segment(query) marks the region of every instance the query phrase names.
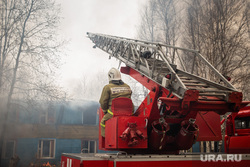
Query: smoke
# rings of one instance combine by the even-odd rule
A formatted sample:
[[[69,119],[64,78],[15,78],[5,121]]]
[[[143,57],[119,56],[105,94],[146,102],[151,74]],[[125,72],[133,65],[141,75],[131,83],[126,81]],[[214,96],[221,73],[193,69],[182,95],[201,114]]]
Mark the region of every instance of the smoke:
[[[127,1],[121,0],[110,0],[106,1],[94,0],[78,0],[66,1],[58,0],[58,3],[62,3],[62,17],[64,18],[61,22],[61,35],[70,39],[70,43],[67,50],[68,57],[64,60],[65,64],[61,70],[62,79],[61,84],[69,90],[71,86],[75,87],[75,79],[81,79],[82,75],[85,75],[90,83],[94,80],[100,71],[108,71],[112,67],[118,68],[119,62],[114,59],[108,60],[108,54],[99,49],[94,49],[92,48],[94,44],[86,37],[86,32],[100,33],[121,36],[129,38],[135,38],[136,34],[136,28],[140,15],[139,13],[140,9],[146,1],[142,0],[131,0]],[[87,94],[89,98],[97,100],[98,98],[94,97],[90,94]],[[92,91],[96,91],[94,87]]]

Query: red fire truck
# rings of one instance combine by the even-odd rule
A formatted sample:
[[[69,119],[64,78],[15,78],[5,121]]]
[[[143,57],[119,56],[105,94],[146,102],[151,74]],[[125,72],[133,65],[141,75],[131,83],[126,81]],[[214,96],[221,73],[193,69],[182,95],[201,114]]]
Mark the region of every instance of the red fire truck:
[[[224,142],[225,144],[225,152],[228,153],[239,153],[237,154],[244,153],[250,153],[250,106],[246,107],[245,107],[238,112],[239,113],[234,113],[228,116],[226,123],[226,133]]]
[[[98,47],[126,65],[125,67],[121,67],[121,72],[130,76],[139,82],[150,91],[137,110],[131,115],[133,108],[132,100],[125,98],[118,98],[113,100],[111,108],[113,113],[113,117],[107,121],[105,131],[106,137],[104,138],[99,134],[99,149],[109,151],[118,151],[118,154],[62,154],[61,167],[78,167],[82,166],[87,167],[100,166],[104,167],[143,166],[202,166],[248,166],[250,161],[250,154],[217,154],[184,154],[180,154],[180,150],[189,150],[196,141],[216,141],[221,140],[220,116],[232,111],[232,115],[227,120],[227,126],[226,147],[229,153],[233,152],[238,149],[237,140],[237,136],[243,136],[247,131],[237,128],[240,126],[249,126],[249,122],[244,120],[250,118],[243,114],[246,109],[241,109],[249,103],[242,101],[242,93],[236,90],[233,85],[208,62],[198,51],[152,42],[136,40],[101,34],[86,33],[94,44],[94,48]],[[197,63],[205,69],[206,75],[198,75],[198,71]],[[247,138],[240,140],[247,145]],[[101,111],[99,117],[103,118],[103,112]],[[236,153],[250,153],[249,151]],[[235,131],[231,129],[235,127]]]

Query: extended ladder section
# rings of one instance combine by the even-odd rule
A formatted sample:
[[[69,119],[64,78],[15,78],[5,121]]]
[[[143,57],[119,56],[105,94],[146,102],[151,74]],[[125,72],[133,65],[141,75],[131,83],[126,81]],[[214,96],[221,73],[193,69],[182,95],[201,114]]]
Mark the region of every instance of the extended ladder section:
[[[183,99],[184,95],[187,90],[199,90],[199,97],[215,97],[220,100],[228,101],[229,97],[232,92],[237,92],[233,85],[231,85],[225,77],[220,73],[197,51],[168,45],[161,43],[151,42],[107,35],[90,33],[88,32],[87,34],[94,44],[94,48],[97,47],[110,54],[111,57],[115,57],[122,62],[146,76],[168,90],[180,99]]]

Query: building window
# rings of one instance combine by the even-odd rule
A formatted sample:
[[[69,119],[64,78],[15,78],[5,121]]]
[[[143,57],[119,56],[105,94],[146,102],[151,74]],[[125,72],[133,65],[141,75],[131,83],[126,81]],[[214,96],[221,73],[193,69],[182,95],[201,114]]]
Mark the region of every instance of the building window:
[[[40,115],[40,121],[38,121],[42,124],[55,124],[55,111],[51,110],[49,111],[41,112]]]
[[[38,149],[38,158],[44,159],[51,158],[55,158],[55,141],[54,139],[50,140],[52,139],[42,139],[44,140],[39,140]]]
[[[93,113],[93,110],[84,111],[83,109],[82,114],[82,124],[87,125],[96,125],[97,123],[96,124],[97,118],[96,120],[97,116],[97,115],[95,111]]]
[[[9,141],[5,141],[4,147],[3,152],[4,150],[4,156],[3,154],[4,158],[8,159],[14,156],[15,152],[15,141],[13,140],[7,140]]]
[[[82,147],[81,152],[84,153],[96,153],[96,141],[84,140],[82,140]]]

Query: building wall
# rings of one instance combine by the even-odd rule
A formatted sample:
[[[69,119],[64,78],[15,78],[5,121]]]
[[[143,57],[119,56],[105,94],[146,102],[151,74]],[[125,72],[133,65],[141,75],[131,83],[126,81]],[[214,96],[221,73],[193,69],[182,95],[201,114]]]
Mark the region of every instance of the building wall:
[[[50,164],[55,164],[55,165],[60,163],[61,154],[64,153],[80,153],[81,151],[81,140],[79,139],[64,139],[46,138],[23,138],[17,140],[16,150],[16,154],[18,155],[20,159],[18,165],[20,167],[26,167],[30,165],[30,163],[39,164],[50,162]],[[54,158],[40,158],[42,159],[37,158],[38,152],[38,148],[39,140],[49,140],[47,139],[51,139],[55,140],[56,145],[55,146],[55,154]],[[6,158],[5,161],[9,161]]]
[[[82,148],[82,141],[97,141],[98,139],[98,118],[97,111],[100,105],[96,102],[79,101],[77,102],[59,103],[43,105],[33,109],[25,110],[23,108],[13,107],[13,112],[10,113],[5,135],[5,141],[15,141],[15,146],[13,154],[18,155],[20,159],[18,165],[20,167],[27,167],[31,163],[41,164],[49,162],[52,164],[59,164],[61,155],[63,153],[80,153]],[[55,141],[55,154],[53,158],[38,158],[40,145],[42,140],[51,140]],[[2,166],[8,166],[9,157],[2,160]],[[95,143],[97,146],[97,142],[93,142]],[[8,151],[8,148],[4,149]]]
[[[35,124],[8,124],[7,131],[9,132],[4,136],[9,139],[28,138],[45,138],[76,139],[83,139],[81,138],[90,139],[94,139],[92,140],[98,139],[98,126],[93,125],[51,125],[45,124],[47,125]]]
[[[25,138],[21,139],[17,139],[16,150],[16,154],[19,156],[20,160],[18,165],[21,166],[28,166],[30,162],[32,162],[36,161],[37,150],[38,146],[38,139],[34,138]]]
[[[81,140],[79,139],[57,139],[56,142],[56,159],[60,160],[61,154],[64,153],[81,153]]]

